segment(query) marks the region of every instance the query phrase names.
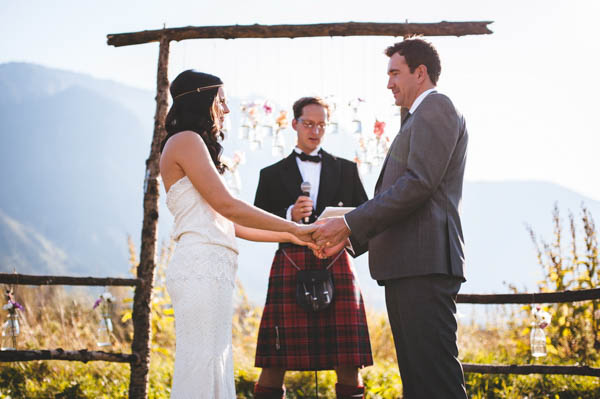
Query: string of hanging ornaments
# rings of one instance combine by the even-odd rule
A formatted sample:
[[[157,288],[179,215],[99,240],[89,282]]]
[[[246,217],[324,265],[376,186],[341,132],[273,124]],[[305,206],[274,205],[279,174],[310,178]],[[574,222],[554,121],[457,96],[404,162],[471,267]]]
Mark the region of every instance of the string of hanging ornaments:
[[[386,132],[387,122],[371,115],[365,116],[365,109],[366,101],[361,98],[355,98],[341,105],[346,108],[341,110],[340,101],[331,95],[324,98],[330,108],[330,117],[327,126],[327,134],[346,134],[354,137],[356,147],[354,159],[357,163],[362,174],[370,173],[383,163],[391,142],[390,137]],[[254,100],[241,103],[240,109],[241,113],[240,124],[238,128],[238,139],[247,141],[251,151],[262,150],[265,146],[266,138],[270,139],[272,156],[280,158],[286,154],[288,145],[294,145],[285,141],[285,131],[290,129],[290,124],[288,111],[281,109],[276,110],[271,100]],[[368,128],[364,128],[367,118],[375,122]],[[399,117],[399,109],[391,116]]]

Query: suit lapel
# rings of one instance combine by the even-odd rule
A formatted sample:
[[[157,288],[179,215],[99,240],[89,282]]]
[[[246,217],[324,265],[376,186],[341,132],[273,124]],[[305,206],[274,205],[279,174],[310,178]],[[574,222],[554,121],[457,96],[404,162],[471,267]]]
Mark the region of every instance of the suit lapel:
[[[319,186],[319,191],[318,193],[316,211],[320,214],[326,206],[330,204],[339,187],[341,176],[341,165],[333,156],[321,149],[322,159]]]
[[[379,175],[375,187],[375,196],[378,192],[383,178],[384,173],[390,154],[393,150],[394,144],[399,135],[402,133],[402,129],[406,126],[407,122],[407,118],[409,111],[409,109],[402,107],[400,111],[401,121],[401,126],[399,131],[391,145],[384,161]],[[435,90],[427,95],[437,93]],[[414,113],[418,112],[419,107],[418,106]]]
[[[295,201],[297,197],[301,194],[300,186],[302,182],[302,177],[298,168],[294,151],[288,157],[284,159],[281,171],[280,172],[281,176],[281,180],[289,195]]]

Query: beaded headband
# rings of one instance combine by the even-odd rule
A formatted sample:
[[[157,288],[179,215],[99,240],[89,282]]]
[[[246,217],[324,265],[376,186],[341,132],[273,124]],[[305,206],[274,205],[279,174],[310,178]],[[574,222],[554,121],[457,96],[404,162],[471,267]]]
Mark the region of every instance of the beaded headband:
[[[216,84],[214,85],[207,86],[201,87],[199,87],[193,90],[182,93],[174,97],[173,98],[174,101],[176,99],[187,94],[200,92],[203,91],[223,86],[223,84]]]

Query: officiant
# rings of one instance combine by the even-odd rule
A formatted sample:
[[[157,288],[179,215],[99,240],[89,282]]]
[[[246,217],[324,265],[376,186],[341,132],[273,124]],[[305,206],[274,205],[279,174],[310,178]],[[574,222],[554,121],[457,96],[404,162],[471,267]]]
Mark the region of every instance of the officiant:
[[[275,254],[270,271],[268,290],[258,336],[255,363],[262,371],[254,392],[255,398],[283,398],[285,394],[284,379],[286,370],[335,370],[337,375],[336,398],[364,398],[364,390],[358,369],[373,364],[367,324],[362,296],[346,249],[326,259],[319,259],[306,247],[281,243]],[[261,170],[255,200],[255,206],[279,216],[301,223],[311,223],[328,207],[356,207],[368,199],[359,176],[356,163],[330,154],[321,148],[321,142],[325,134],[330,111],[326,102],[317,97],[302,97],[293,104],[292,128],[297,132],[297,144],[291,154],[282,160]],[[301,270],[328,270],[334,287],[324,293],[327,303],[313,306],[302,306],[297,297],[297,279]],[[314,292],[307,298],[318,298]]]

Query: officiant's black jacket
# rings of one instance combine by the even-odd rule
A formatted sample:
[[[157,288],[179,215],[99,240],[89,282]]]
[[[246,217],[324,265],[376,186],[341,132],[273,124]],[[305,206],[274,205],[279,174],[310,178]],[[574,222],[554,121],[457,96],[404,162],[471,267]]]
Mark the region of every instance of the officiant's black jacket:
[[[322,163],[321,167],[319,188],[315,210],[317,217],[328,206],[355,207],[365,202],[368,198],[359,176],[356,163],[332,155],[321,150]],[[255,199],[255,206],[285,219],[288,207],[296,202],[297,198],[302,194],[300,187],[303,180],[299,170],[294,151],[289,156],[274,164],[264,168],[261,171]]]

